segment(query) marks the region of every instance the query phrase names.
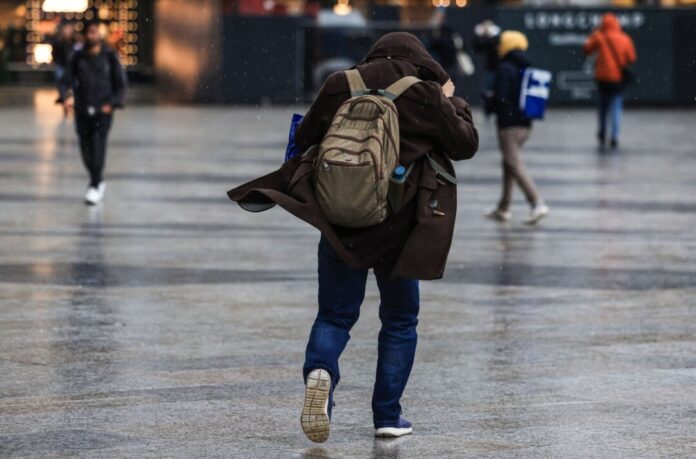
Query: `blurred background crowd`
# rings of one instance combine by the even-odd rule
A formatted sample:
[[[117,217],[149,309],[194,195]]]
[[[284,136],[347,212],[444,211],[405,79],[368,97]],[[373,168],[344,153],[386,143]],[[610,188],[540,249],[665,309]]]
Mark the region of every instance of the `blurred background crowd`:
[[[81,45],[84,22],[100,18],[105,39],[118,53],[132,84],[146,90],[133,92],[131,97],[150,97],[167,101],[243,104],[292,104],[309,102],[328,74],[354,65],[378,36],[393,30],[407,30],[419,36],[453,77],[458,94],[479,105],[486,78],[486,55],[475,51],[483,33],[482,24],[523,31],[530,40],[529,55],[535,65],[551,70],[555,76],[551,104],[568,106],[594,103],[597,96],[593,76],[594,57],[585,55],[581,47],[593,29],[599,25],[603,13],[613,10],[625,31],[634,39],[639,58],[634,70],[639,78],[625,97],[628,104],[683,106],[696,104],[696,0],[528,0],[504,2],[489,0],[56,0],[3,0],[0,4],[0,84],[11,88],[50,85],[66,58],[67,50]]]

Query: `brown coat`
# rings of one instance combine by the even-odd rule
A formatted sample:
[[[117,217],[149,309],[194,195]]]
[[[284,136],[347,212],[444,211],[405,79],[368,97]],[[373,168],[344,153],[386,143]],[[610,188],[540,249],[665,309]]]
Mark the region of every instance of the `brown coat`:
[[[454,176],[451,160],[470,159],[478,149],[478,134],[473,124],[470,109],[465,101],[456,97],[446,98],[440,86],[449,79],[446,73],[431,57],[416,37],[406,33],[390,33],[377,41],[363,62],[356,66],[369,89],[383,89],[404,76],[414,75],[426,81],[413,86],[395,101],[400,125],[400,163],[405,166],[416,162],[406,184],[404,200],[406,204],[398,214],[391,215],[382,223],[366,228],[333,227],[323,216],[314,195],[312,155],[299,156],[287,162],[277,171],[229,191],[228,197],[250,211],[262,211],[276,203],[294,215],[319,229],[341,258],[355,268],[373,268],[382,273],[401,278],[433,279],[442,277],[452,239],[457,207],[456,187],[439,178],[424,157],[429,153],[443,167]],[[329,77],[296,133],[295,141],[301,152],[321,141],[338,107],[351,96],[343,71]]]

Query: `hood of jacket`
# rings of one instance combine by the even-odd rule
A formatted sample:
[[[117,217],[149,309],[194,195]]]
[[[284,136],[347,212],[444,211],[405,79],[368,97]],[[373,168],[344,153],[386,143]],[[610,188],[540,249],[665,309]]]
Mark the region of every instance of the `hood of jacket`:
[[[361,64],[367,63],[376,59],[391,59],[407,61],[419,68],[419,77],[423,80],[437,81],[440,85],[446,83],[450,78],[442,66],[432,57],[423,44],[415,35],[405,32],[393,32],[385,35],[378,39],[365,57],[361,62]]]
[[[607,13],[603,15],[601,25],[601,30],[605,32],[616,31],[621,31],[622,29],[619,21],[617,17],[612,13]]]

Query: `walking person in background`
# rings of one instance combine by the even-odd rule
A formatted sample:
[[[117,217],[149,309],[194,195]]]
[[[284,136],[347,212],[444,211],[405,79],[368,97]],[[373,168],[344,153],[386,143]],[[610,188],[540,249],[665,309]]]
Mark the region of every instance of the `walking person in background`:
[[[485,61],[484,78],[484,94],[493,91],[495,86],[495,71],[499,62],[498,51],[501,29],[491,20],[485,20],[475,25],[472,46],[475,52],[481,54]],[[486,118],[492,114],[489,110],[485,110]]]
[[[55,40],[52,45],[52,60],[55,66],[55,78],[59,94],[64,94],[67,90],[66,86],[67,80],[65,76],[67,68],[74,53],[76,44],[74,24],[67,22],[61,22],[58,27]],[[63,114],[68,117],[68,112],[66,109]]]
[[[628,67],[634,63],[637,58],[634,44],[631,38],[623,31],[619,22],[615,15],[607,12],[603,17],[599,29],[592,33],[584,45],[584,52],[589,55],[596,53],[595,76],[599,94],[599,122],[598,137],[600,148],[604,148],[606,141],[608,115],[611,113],[611,130],[610,147],[618,148],[623,108],[623,92],[631,77]]]
[[[65,93],[65,88],[60,87],[66,83],[65,73],[75,50],[75,26],[69,22],[61,22],[58,26],[56,33],[56,37],[53,43],[51,54],[52,55],[53,63],[56,67],[56,85],[60,94]],[[64,113],[67,118],[69,112],[65,111]]]
[[[519,31],[505,31],[500,36],[498,47],[498,56],[500,60],[496,68],[494,79],[494,91],[486,96],[486,109],[497,114],[497,129],[499,145],[502,154],[503,178],[502,194],[497,207],[487,213],[486,216],[497,221],[508,222],[511,218],[510,206],[514,182],[520,186],[531,208],[531,212],[526,224],[535,224],[549,214],[549,209],[540,195],[533,180],[526,170],[521,158],[522,148],[531,133],[532,122],[520,108],[520,98],[523,70],[531,65],[525,53],[528,47],[528,39]]]
[[[103,198],[105,187],[103,179],[108,134],[111,127],[114,109],[123,107],[127,83],[124,71],[115,52],[103,43],[99,22],[91,22],[86,25],[86,42],[84,48],[75,52],[65,76],[66,83],[59,86],[62,90],[60,99],[67,113],[74,109],[76,126],[83,162],[91,178],[85,195],[85,203],[96,206]]]

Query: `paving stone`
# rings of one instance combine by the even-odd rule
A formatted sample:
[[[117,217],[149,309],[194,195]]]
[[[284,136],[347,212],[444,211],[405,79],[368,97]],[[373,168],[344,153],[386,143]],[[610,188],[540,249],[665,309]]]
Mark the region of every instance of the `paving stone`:
[[[0,107],[0,457],[235,457],[246,458],[696,457],[696,166],[693,110],[636,110],[627,112],[621,151],[600,154],[594,146],[595,114],[589,110],[551,111],[546,122],[537,123],[524,156],[550,206],[551,216],[533,229],[521,223],[528,209],[517,191],[511,224],[501,226],[481,216],[498,199],[500,170],[493,125],[477,115],[482,148],[473,160],[459,163],[459,215],[448,270],[443,280],[423,284],[417,362],[403,400],[405,414],[414,424],[414,435],[394,441],[372,438],[370,402],[376,357],[378,291],[371,277],[362,313],[343,358],[331,438],[321,446],[304,439],[299,423],[302,395],[301,368],[306,340],[316,309],[316,231],[278,209],[260,214],[246,213],[226,200],[225,190],[274,169],[281,161],[292,108],[131,107],[117,114],[109,148],[106,201],[97,208],[84,207],[81,198],[87,180],[80,164],[73,128],[49,102],[52,94],[38,92],[35,107]]]

